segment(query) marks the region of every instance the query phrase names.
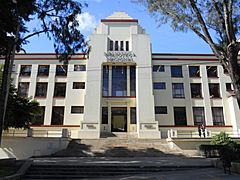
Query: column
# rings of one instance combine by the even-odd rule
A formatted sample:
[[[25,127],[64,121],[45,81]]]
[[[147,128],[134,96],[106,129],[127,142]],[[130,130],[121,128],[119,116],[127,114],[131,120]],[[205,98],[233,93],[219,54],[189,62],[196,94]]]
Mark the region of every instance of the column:
[[[111,104],[109,101],[108,106],[108,132],[111,132]]]
[[[128,102],[127,105],[127,132],[130,132],[130,120],[131,116],[129,115],[131,115],[130,106]]]
[[[130,66],[127,66],[127,96],[130,96]]]
[[[109,65],[109,76],[108,80],[109,78],[108,85],[108,96],[112,96],[112,67],[113,66]]]

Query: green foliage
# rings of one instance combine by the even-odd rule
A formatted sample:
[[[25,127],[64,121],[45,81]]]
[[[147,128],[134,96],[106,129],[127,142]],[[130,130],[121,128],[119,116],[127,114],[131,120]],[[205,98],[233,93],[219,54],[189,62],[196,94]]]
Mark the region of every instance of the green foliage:
[[[235,143],[231,138],[232,137],[227,136],[229,135],[224,132],[220,132],[220,133],[212,137],[211,144],[216,145],[227,145]]]

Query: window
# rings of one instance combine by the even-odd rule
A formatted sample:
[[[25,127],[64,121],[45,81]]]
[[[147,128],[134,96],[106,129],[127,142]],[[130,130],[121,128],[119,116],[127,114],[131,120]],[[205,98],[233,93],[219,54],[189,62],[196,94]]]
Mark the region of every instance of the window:
[[[193,111],[194,125],[205,125],[205,118],[204,107],[193,107]]]
[[[63,125],[64,117],[64,107],[56,106],[58,107],[53,107],[52,110],[52,114],[51,125]]]
[[[74,71],[86,71],[86,65],[74,65]]]
[[[174,77],[183,77],[182,72],[182,66],[171,66],[171,76]]]
[[[18,95],[22,97],[28,97],[29,89],[29,82],[20,82],[18,86]]]
[[[198,66],[189,66],[189,77],[200,77],[200,67]]]
[[[131,117],[130,123],[132,124],[136,124],[136,107],[130,107],[130,117],[131,115],[130,119]]]
[[[109,49],[111,51],[113,51],[113,42],[114,41],[110,40],[110,44]]]
[[[167,110],[167,106],[155,106],[155,114],[168,114]]]
[[[180,125],[185,126],[187,125],[186,112],[186,108],[184,107],[174,107],[174,117],[175,125]]]
[[[84,112],[84,106],[71,106],[71,113],[74,114],[83,114]]]
[[[102,107],[102,124],[108,124],[108,107]]]
[[[226,91],[234,91],[232,87],[232,84],[230,83],[226,83]]]
[[[108,89],[109,85],[109,67],[107,66],[103,66],[103,80],[102,91],[103,95],[102,93],[103,96],[108,96],[109,94],[108,95],[109,91]]]
[[[39,109],[40,107],[40,112],[37,114],[35,114],[33,119],[31,123],[33,124],[31,125],[37,125],[37,126],[45,124],[44,123],[45,110],[45,106],[40,106]]]
[[[192,83],[190,84],[191,88],[191,97],[194,98],[202,98],[202,94],[201,85],[200,83]]]
[[[31,75],[31,71],[32,67],[31,65],[21,65],[20,74],[22,76],[30,76]]]
[[[184,98],[185,97],[184,92],[184,87],[183,83],[173,83],[172,86],[172,90],[173,98]]]
[[[153,72],[164,72],[165,70],[165,66],[163,65],[153,65]]]
[[[120,51],[124,51],[124,41],[120,41]]]
[[[49,65],[39,65],[38,68],[38,76],[49,76]]]
[[[118,51],[119,50],[118,45],[118,41],[115,41],[115,51]]]
[[[47,95],[47,91],[48,83],[37,83],[36,86],[36,90],[35,97],[46,97]]]
[[[219,85],[218,83],[209,83],[209,88],[210,98],[220,98],[220,94]]]
[[[126,49],[124,50],[129,51],[129,41],[126,41]]]
[[[223,126],[225,125],[224,121],[223,108],[221,107],[212,107],[212,113],[213,121],[213,125],[219,126]]]
[[[131,66],[130,69],[130,96],[136,96],[136,67],[135,66]]]
[[[166,89],[166,83],[164,82],[155,82],[157,83],[153,83],[153,87],[155,90],[158,89],[162,90]]]
[[[66,83],[55,83],[54,96],[55,97],[65,97],[66,91]]]
[[[210,77],[218,77],[217,68],[217,66],[208,66],[206,67],[207,69],[207,76]]]
[[[56,68],[56,76],[67,76],[67,70],[68,66],[66,65],[57,65]]]
[[[127,96],[127,73],[126,66],[113,66],[112,69],[112,96]]]
[[[85,89],[85,82],[73,82],[73,89]]]

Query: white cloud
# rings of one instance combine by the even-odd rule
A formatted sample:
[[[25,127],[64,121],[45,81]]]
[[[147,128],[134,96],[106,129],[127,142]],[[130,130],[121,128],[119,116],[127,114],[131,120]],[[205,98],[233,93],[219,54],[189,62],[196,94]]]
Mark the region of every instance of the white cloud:
[[[85,12],[81,14],[77,17],[77,19],[79,23],[80,30],[85,32],[89,32],[93,31],[93,29],[97,26],[97,22],[96,17],[92,15],[87,12]]]

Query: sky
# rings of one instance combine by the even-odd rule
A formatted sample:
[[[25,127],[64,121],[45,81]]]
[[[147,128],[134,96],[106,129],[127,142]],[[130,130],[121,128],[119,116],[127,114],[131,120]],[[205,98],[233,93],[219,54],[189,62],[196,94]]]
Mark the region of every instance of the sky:
[[[208,45],[204,42],[196,35],[190,31],[186,33],[184,32],[174,32],[168,24],[159,26],[154,18],[147,11],[144,7],[138,4],[132,3],[131,0],[86,0],[81,2],[86,2],[89,6],[83,8],[83,12],[78,18],[80,25],[80,29],[82,33],[87,38],[88,36],[99,23],[101,19],[103,19],[112,14],[116,11],[123,11],[135,19],[138,19],[139,23],[146,31],[149,35],[152,43],[152,52],[155,53],[212,53]],[[29,39],[29,43],[23,47],[27,53],[35,52],[54,52],[53,46],[53,42],[48,40],[48,38],[44,35],[36,36]],[[35,24],[31,23],[29,26],[34,29]]]

